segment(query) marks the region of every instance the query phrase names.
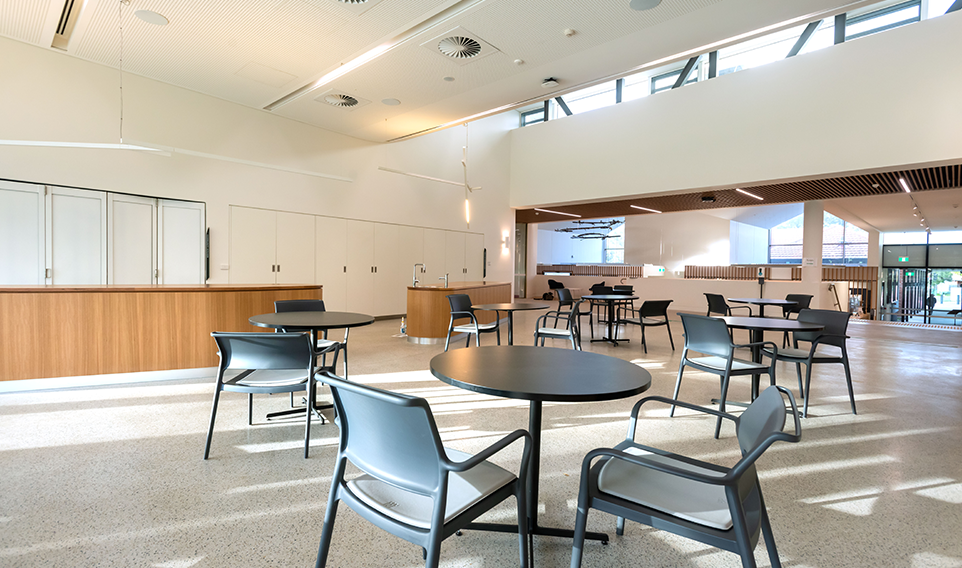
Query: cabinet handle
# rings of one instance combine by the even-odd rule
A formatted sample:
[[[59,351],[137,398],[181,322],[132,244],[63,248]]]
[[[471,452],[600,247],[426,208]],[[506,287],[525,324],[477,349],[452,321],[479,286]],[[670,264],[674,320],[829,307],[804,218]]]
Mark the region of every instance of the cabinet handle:
[[[272,263],[272,273],[276,272],[276,265],[273,265]]]
[[[278,264],[277,267],[277,272],[279,273],[281,270],[281,265]]]
[[[344,266],[343,267],[343,273],[346,273],[347,270],[345,269],[348,267]]]

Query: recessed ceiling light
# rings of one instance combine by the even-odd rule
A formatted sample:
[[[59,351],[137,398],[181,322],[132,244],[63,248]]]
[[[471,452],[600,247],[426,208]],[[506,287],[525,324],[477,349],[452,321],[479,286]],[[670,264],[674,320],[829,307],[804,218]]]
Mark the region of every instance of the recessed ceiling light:
[[[148,10],[137,10],[134,15],[143,21],[151,24],[161,26],[166,25],[170,22],[166,17],[156,12]]]
[[[382,100],[382,103],[389,106],[396,106],[401,104],[399,100],[391,98],[387,98]]]
[[[443,77],[443,80],[448,82],[452,82],[455,81],[455,78],[450,76],[445,76],[447,77]]]
[[[567,213],[555,211],[535,208],[534,210],[537,211],[554,214],[580,218],[581,216],[579,215]]]
[[[656,7],[661,4],[661,0],[631,0],[629,4],[630,8],[637,11],[642,11],[652,9]]]
[[[763,200],[763,198],[762,197],[744,190],[736,187],[735,191],[751,197],[759,200]]]
[[[899,181],[903,188],[906,193],[911,193],[911,191],[907,183],[904,178],[899,178]]]
[[[656,213],[662,213],[662,211],[660,211],[652,209],[634,205],[630,205],[630,207],[637,209],[651,212]]]

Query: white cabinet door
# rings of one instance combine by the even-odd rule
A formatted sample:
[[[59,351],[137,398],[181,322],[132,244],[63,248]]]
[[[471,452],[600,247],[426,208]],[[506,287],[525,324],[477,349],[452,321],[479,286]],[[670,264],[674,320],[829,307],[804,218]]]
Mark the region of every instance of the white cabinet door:
[[[374,223],[365,221],[347,220],[348,231],[347,250],[348,267],[347,272],[347,303],[349,311],[372,314],[374,309]]]
[[[0,181],[0,285],[44,285],[45,252],[44,199],[43,186]]]
[[[423,262],[425,265],[425,274],[421,283],[424,285],[438,285],[440,277],[444,276],[446,269],[445,265],[446,251],[446,232],[443,230],[426,228],[424,231],[424,244],[423,248],[424,252]]]
[[[107,220],[106,193],[102,192],[65,188],[48,187],[46,199],[46,261],[51,275],[46,280],[46,284],[69,285],[84,284],[105,285],[107,280]]]
[[[467,233],[465,237],[465,281],[475,282],[484,280],[484,234]]]
[[[375,223],[375,236],[374,263],[375,267],[374,280],[374,315],[380,316],[401,314],[405,312],[404,302],[401,301],[402,289],[406,294],[406,289],[400,268],[399,249],[399,226],[391,224]]]
[[[276,224],[276,215],[274,211],[235,206],[231,206],[230,229],[230,264],[229,281],[233,284],[275,284]]]
[[[315,232],[316,236],[315,253],[315,267],[316,283],[322,286],[322,293],[326,309],[330,311],[347,311],[347,221],[343,219],[317,216],[315,220]]]
[[[463,282],[465,279],[464,269],[465,263],[465,234],[461,232],[450,231],[446,231],[445,264],[445,272],[449,273],[449,282]]]
[[[206,269],[206,231],[205,204],[172,200],[159,200],[157,217],[158,237],[157,267],[159,284],[204,284],[207,278]]]
[[[282,212],[276,212],[276,261],[277,269],[275,282],[279,284],[313,284],[315,275],[314,264],[315,228],[314,217],[310,215]]]
[[[108,229],[107,234],[108,284],[135,285],[154,285],[157,265],[156,220],[157,203],[155,199],[117,194],[108,194],[108,207],[107,211]]]

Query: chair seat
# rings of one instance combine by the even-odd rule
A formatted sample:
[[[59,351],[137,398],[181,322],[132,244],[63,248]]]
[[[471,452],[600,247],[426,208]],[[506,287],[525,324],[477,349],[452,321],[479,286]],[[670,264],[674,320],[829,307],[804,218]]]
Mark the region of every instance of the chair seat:
[[[567,329],[561,328],[537,328],[537,335],[560,337],[570,337],[571,331]]]
[[[723,530],[729,530],[733,525],[724,487],[702,483],[633,464],[613,457],[603,465],[598,478],[598,489],[603,492],[702,525]],[[650,452],[634,446],[620,448],[626,453],[644,457],[646,461],[656,462],[714,477],[723,477],[720,472],[690,464],[686,462]]]
[[[686,358],[689,362],[706,367],[724,371],[728,362],[725,358],[714,356],[707,356],[705,357],[692,357]],[[769,365],[739,359],[735,358],[732,362],[731,370],[737,372],[742,371],[755,370],[768,371]]]
[[[367,474],[363,474],[347,483],[353,493],[368,505],[382,514],[412,526],[427,530],[430,529],[433,500],[429,497],[413,493],[393,486]],[[449,484],[444,523],[448,522],[473,505],[516,479],[515,475],[487,461],[465,472],[453,472],[449,474]],[[472,455],[445,447],[445,454],[453,461],[466,461]]]
[[[254,372],[240,380],[234,384],[251,387],[280,387],[297,385],[306,383],[305,370],[260,370]]]
[[[459,333],[475,333],[476,329],[475,329],[474,325],[468,324],[454,326],[452,331]],[[481,331],[493,330],[497,327],[497,323],[486,323],[484,324],[478,324],[478,330]]]
[[[810,349],[783,348],[779,347],[777,352],[779,360],[794,359],[807,360],[810,353]],[[826,346],[819,346],[816,350],[814,359],[829,359],[833,360],[841,358],[841,353],[837,351],[833,353],[831,349],[825,349]],[[763,353],[768,356],[772,356],[774,352],[769,348],[764,348]]]

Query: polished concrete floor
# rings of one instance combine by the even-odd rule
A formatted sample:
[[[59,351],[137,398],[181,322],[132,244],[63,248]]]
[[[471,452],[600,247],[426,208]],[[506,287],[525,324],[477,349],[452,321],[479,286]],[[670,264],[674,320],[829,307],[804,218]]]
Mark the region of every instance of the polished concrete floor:
[[[311,566],[314,562],[337,440],[336,425],[315,426],[310,460],[302,459],[303,426],[297,419],[266,424],[264,413],[290,404],[285,396],[255,398],[255,427],[246,426],[246,396],[227,392],[223,397],[209,461],[201,460],[213,389],[211,378],[0,395],[0,566],[127,567]],[[850,326],[850,347],[859,415],[851,414],[840,365],[816,367],[809,418],[803,421],[803,442],[773,446],[758,464],[783,565],[792,567],[889,566],[910,568],[962,567],[962,333],[856,322]],[[429,398],[447,445],[471,452],[528,423],[525,403],[477,395],[442,384],[427,372],[429,360],[443,347],[411,345],[398,335],[397,319],[354,330],[350,339],[351,379]],[[545,405],[540,508],[542,526],[573,527],[581,458],[592,448],[614,445],[625,436],[628,412],[635,399],[610,402]],[[586,544],[585,567],[639,566],[674,567],[740,566],[737,556],[630,523],[623,538],[614,536],[614,517],[593,511],[588,528],[612,534],[610,545]],[[374,528],[341,505],[329,567],[415,567],[423,564],[420,549]],[[713,440],[713,420],[691,416],[669,418],[663,407],[648,412],[640,423],[639,441],[729,465],[739,458],[731,430]],[[643,354],[636,327],[626,331],[632,341],[617,347],[585,341],[585,349],[633,361],[653,373],[651,393],[671,396],[682,345],[681,322],[672,317],[677,351],[671,351],[664,328],[649,330],[649,354]],[[517,539],[507,534],[468,532],[442,545],[442,567],[517,566]],[[536,566],[567,567],[571,542],[561,538],[535,537]],[[680,398],[706,405],[719,389],[715,377],[688,371]],[[515,323],[518,343],[529,343],[536,313],[519,313]],[[516,522],[512,500],[486,515],[486,520]],[[778,382],[797,392],[794,368],[780,367]],[[734,380],[731,399],[748,397],[747,380]],[[516,469],[518,452],[509,452],[496,461]],[[769,565],[763,542],[755,551],[760,566]]]

